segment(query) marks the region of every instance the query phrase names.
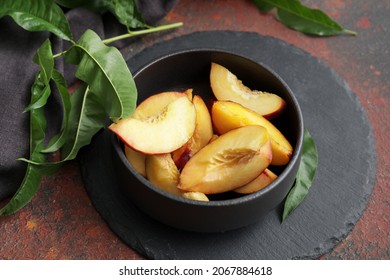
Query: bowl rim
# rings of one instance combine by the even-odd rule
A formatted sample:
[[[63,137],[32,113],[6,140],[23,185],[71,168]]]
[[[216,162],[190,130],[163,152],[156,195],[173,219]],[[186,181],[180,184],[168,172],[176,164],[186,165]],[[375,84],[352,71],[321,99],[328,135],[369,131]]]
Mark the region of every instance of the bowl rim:
[[[271,68],[262,62],[258,62],[244,55],[234,52],[216,48],[190,48],[183,50],[177,51],[167,54],[163,54],[144,65],[134,72],[133,77],[134,81],[136,80],[137,76],[151,66],[173,56],[182,55],[198,52],[204,53],[211,52],[225,54],[235,56],[241,59],[247,60],[252,63],[256,64],[275,77],[279,81],[289,94],[296,114],[298,119],[298,135],[291,159],[275,180],[264,188],[256,192],[244,195],[240,197],[220,200],[208,201],[200,201],[188,199],[165,191],[155,186],[143,176],[137,172],[127,159],[123,151],[122,146],[125,145],[117,136],[112,133],[111,138],[114,149],[119,156],[120,160],[124,163],[126,167],[141,183],[152,191],[157,193],[162,196],[180,203],[201,207],[208,207],[233,206],[257,200],[257,198],[262,196],[270,192],[277,187],[278,184],[285,179],[294,167],[298,160],[300,160],[303,147],[304,129],[304,124],[302,112],[297,99],[294,93],[284,80]]]

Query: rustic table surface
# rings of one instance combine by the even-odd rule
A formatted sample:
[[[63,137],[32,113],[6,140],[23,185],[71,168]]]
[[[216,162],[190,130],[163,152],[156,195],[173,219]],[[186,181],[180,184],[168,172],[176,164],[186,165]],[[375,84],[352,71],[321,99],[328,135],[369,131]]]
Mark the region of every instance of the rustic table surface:
[[[376,148],[376,178],[374,188],[365,211],[349,234],[321,259],[390,259],[390,165],[389,148],[390,128],[390,67],[389,60],[390,40],[389,1],[375,1],[375,6],[367,1],[359,0],[354,1],[344,0],[319,1],[311,0],[303,1],[306,5],[324,10],[344,27],[358,32],[358,36],[341,36],[322,38],[307,36],[289,29],[276,20],[273,14],[261,14],[251,2],[246,0],[224,0],[202,1],[180,0],[174,8],[164,19],[164,23],[182,21],[184,26],[173,31],[144,36],[123,49],[124,56],[128,57],[154,43],[197,31],[228,30],[256,32],[262,35],[268,35],[285,41],[303,50],[320,59],[346,81],[361,103],[372,126]],[[56,175],[45,178],[36,197],[24,208],[14,215],[0,219],[0,259],[144,259],[141,255],[125,244],[113,233],[95,209],[84,187],[78,161],[67,163]]]

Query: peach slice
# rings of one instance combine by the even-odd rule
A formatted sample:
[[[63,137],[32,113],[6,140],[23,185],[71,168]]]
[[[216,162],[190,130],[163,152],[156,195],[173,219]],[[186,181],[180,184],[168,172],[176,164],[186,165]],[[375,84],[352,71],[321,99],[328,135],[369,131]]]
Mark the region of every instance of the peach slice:
[[[210,75],[211,88],[217,100],[228,100],[236,102],[254,111],[268,119],[275,117],[282,112],[286,105],[285,101],[282,98],[275,94],[256,90],[252,90],[246,86],[232,73],[226,68],[216,63],[212,63]]]
[[[292,155],[293,149],[290,143],[285,137],[270,121],[253,111],[237,103],[229,101],[216,101],[213,105],[211,114],[213,123],[216,130],[221,134],[236,128],[248,125],[259,125],[266,128],[271,140],[272,150],[272,165],[284,165],[288,163]]]
[[[277,178],[277,175],[267,168],[256,178],[252,181],[245,185],[236,189],[234,189],[234,192],[244,194],[248,194],[253,193],[262,189],[267,186]]]
[[[265,128],[253,125],[255,126],[246,126],[232,130],[220,136],[215,140],[207,145],[192,157],[183,168],[180,177],[180,182],[178,188],[184,191],[200,192],[206,194],[220,193],[232,190],[244,185],[256,178],[270,163],[272,159],[272,152],[269,137]]]
[[[183,96],[187,96],[190,101],[192,100],[192,89],[189,89],[183,92],[176,92],[172,91],[168,92],[163,92],[152,95],[147,98],[137,106],[137,109],[133,113],[132,117],[140,119],[146,118],[152,115],[156,115],[162,110],[160,109],[166,107],[170,103]]]
[[[126,157],[129,162],[134,168],[135,170],[143,176],[146,177],[146,173],[145,166],[146,155],[135,150],[125,145],[125,147],[124,149]]]
[[[182,169],[188,160],[197,152],[202,148],[207,145],[213,134],[213,129],[210,114],[206,105],[201,97],[197,95],[195,95],[192,101],[195,107],[196,113],[196,125],[195,130],[193,135],[188,142],[177,150],[172,153],[173,159],[179,169]]]
[[[203,193],[197,192],[185,192],[181,195],[185,198],[193,200],[202,201],[209,201],[208,197]]]
[[[179,180],[179,171],[174,163],[170,154],[163,154],[161,155],[150,155],[146,156],[146,176],[149,181],[157,187],[170,193],[177,195],[181,195],[182,193],[177,187]]]
[[[166,105],[163,99],[160,103],[153,104],[159,108],[157,109],[153,106],[145,105],[137,107],[133,115],[129,118],[125,119],[121,119],[117,122],[110,125],[109,129],[115,133],[125,144],[136,150],[146,154],[158,154],[169,153],[183,146],[192,136],[195,130],[196,114],[194,106],[185,94]],[[150,113],[148,110],[150,107]]]

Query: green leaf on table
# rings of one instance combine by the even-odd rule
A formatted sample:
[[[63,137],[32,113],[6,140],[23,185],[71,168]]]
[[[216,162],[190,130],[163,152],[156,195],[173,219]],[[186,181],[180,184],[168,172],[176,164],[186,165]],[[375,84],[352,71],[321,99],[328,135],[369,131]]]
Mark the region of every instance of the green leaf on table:
[[[0,7],[0,18],[4,16],[9,16],[13,18],[15,22],[23,28],[29,31],[48,31],[63,39],[70,41],[72,37],[68,22],[62,10],[54,1],[50,0],[19,1],[12,0],[2,0]]]
[[[304,199],[308,193],[315,175],[317,167],[318,161],[318,157],[316,145],[309,132],[305,128],[304,136],[303,149],[300,163],[294,184],[287,196],[284,206],[284,209],[282,217],[282,221],[284,221]]]
[[[22,182],[14,196],[10,199],[4,207],[0,209],[0,216],[10,215],[15,213],[29,203],[36,193],[40,185],[43,176],[52,174],[56,172],[59,166],[44,166],[33,164],[28,163],[27,166],[25,175]],[[39,161],[35,156],[36,152],[29,156],[36,161]]]
[[[111,119],[124,118],[129,117],[136,107],[137,91],[132,75],[121,53],[115,47],[109,47],[103,43],[97,34],[91,30],[87,30],[66,54],[66,61],[77,65],[75,76],[89,85],[89,90],[96,94],[101,101],[108,115]]]
[[[277,15],[279,20],[285,25],[300,32],[313,35],[323,36],[327,36],[343,34],[357,34],[354,32],[343,28],[322,11],[317,9],[311,9],[303,5],[297,0],[291,0],[287,1],[283,0],[253,0],[258,8],[263,11],[264,7],[269,7],[274,6],[277,10]]]

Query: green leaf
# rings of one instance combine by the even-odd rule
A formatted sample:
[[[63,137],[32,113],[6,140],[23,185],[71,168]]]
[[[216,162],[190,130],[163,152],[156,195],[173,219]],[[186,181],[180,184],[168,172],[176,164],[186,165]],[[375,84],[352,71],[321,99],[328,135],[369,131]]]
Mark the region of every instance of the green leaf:
[[[64,135],[64,144],[61,150],[62,158],[60,161],[48,163],[24,159],[20,159],[28,163],[42,167],[58,166],[69,160],[73,160],[77,155],[80,149],[90,143],[94,135],[105,126],[107,122],[105,110],[100,98],[96,94],[89,90],[89,88],[86,84],[82,84],[69,99],[71,103],[68,121],[68,126]]]
[[[69,113],[67,130],[64,133],[64,144],[61,151],[62,155],[62,160],[55,162],[42,162],[25,159],[20,159],[26,162],[39,166],[53,166],[60,165],[67,161],[72,160],[76,157],[79,150],[90,143],[92,138],[98,131],[104,127],[107,121],[104,106],[98,96],[92,92],[86,84],[82,84],[70,98],[71,108]]]
[[[141,15],[136,6],[135,0],[118,0],[114,1],[110,0],[104,0],[108,11],[115,15],[119,22],[124,25],[128,28],[141,28],[146,26],[146,25]]]
[[[267,12],[271,11],[274,7],[274,6],[261,0],[253,0],[253,1],[259,10],[266,13]]]
[[[4,207],[0,209],[0,216],[4,216],[13,214],[22,208],[31,201],[34,196],[38,190],[41,181],[44,175],[49,175],[55,173],[58,169],[59,166],[41,166],[33,164],[28,164],[26,171],[25,176],[19,188],[15,194],[8,202]],[[34,156],[31,157],[34,158]]]
[[[89,87],[84,83],[71,97],[71,108],[69,116],[68,126],[66,138],[66,142],[62,149],[62,162],[74,159],[81,148],[90,143],[93,136],[106,125],[106,115],[103,104],[100,99],[96,94],[89,90]]]
[[[37,162],[33,160],[22,159],[31,164],[43,166],[54,166],[75,158],[79,150],[90,143],[93,136],[107,124],[107,115],[112,119],[129,117],[135,108],[137,93],[134,81],[123,57],[117,49],[113,47],[107,47],[93,31],[87,30],[66,54],[66,60],[77,65],[76,75],[79,79],[85,82],[70,98],[70,110],[68,115],[67,126],[65,130],[61,132],[63,138],[60,143],[62,147],[61,153],[62,157],[61,161],[48,163]],[[55,150],[56,147],[50,147],[49,151]]]
[[[30,164],[28,164],[25,176],[17,192],[11,199],[0,211],[0,215],[8,215],[13,213],[20,209],[30,201],[35,194],[40,184],[42,177],[47,173],[52,170]],[[39,108],[37,109],[31,109],[30,114],[30,159],[37,162],[44,162],[44,157],[40,152],[43,146],[43,142],[45,137],[46,121],[43,108]],[[40,97],[39,91],[32,91],[32,104]],[[36,83],[39,82],[37,78]]]
[[[62,157],[60,161],[47,163],[31,160],[21,159],[25,162],[39,166],[53,166],[60,165],[65,162],[76,158],[79,150],[90,143],[94,135],[105,126],[107,122],[105,109],[100,98],[96,94],[89,90],[89,88],[86,84],[82,84],[73,94],[70,98],[70,109],[67,122],[67,126],[63,133],[63,146],[61,151]]]
[[[46,124],[47,126],[44,110],[44,105],[50,92],[49,82],[53,71],[54,64],[51,49],[50,43],[47,39],[37,51],[34,61],[40,65],[41,70],[37,73],[36,78],[31,91],[31,102],[28,108],[30,112],[30,161],[41,163],[45,163],[45,158],[41,151],[44,147]],[[8,215],[16,212],[24,206],[33,198],[39,187],[42,177],[45,175],[51,174],[57,170],[59,165],[55,166],[35,165],[28,163],[27,166],[25,176],[18,190],[8,203],[0,210],[0,215]]]
[[[54,82],[62,100],[63,110],[62,126],[59,134],[55,135],[49,142],[46,148],[40,152],[44,153],[49,153],[57,151],[65,144],[66,140],[66,136],[68,131],[69,117],[71,106],[70,96],[66,82],[64,78],[61,73],[54,69],[52,73],[52,79]]]
[[[118,21],[129,29],[132,28],[141,28],[146,26],[145,22],[137,8],[135,0],[77,0],[55,0],[60,5],[69,8],[83,7],[89,9],[93,11],[102,13],[108,11],[112,13],[116,17]]]
[[[134,110],[136,105],[137,91],[135,84],[129,69],[120,52],[115,47],[109,47],[104,44],[96,33],[91,30],[87,30],[70,50],[66,55],[67,61],[74,64],[78,64],[75,76],[89,85],[89,90],[95,93],[104,105],[107,114],[112,119],[129,117]]]
[[[49,85],[45,85],[41,86],[38,84],[43,84],[40,77],[38,76],[37,76],[35,85],[33,86],[32,91],[39,92],[39,97],[34,103],[30,103],[24,110],[23,112],[25,113],[33,109],[37,109],[42,107],[46,105],[48,99],[51,93],[51,90]]]
[[[28,105],[24,111],[27,112],[33,109],[37,109],[42,107],[46,104],[49,97],[51,93],[50,82],[52,74],[54,67],[54,61],[50,42],[47,38],[37,51],[33,59],[36,64],[40,65],[40,71],[37,73],[35,82],[33,86],[32,85],[33,96],[35,96],[34,101]]]
[[[38,48],[37,52],[34,57],[33,60],[36,64],[40,65],[41,69],[42,81],[46,84],[44,85],[48,85],[50,81],[54,67],[54,62],[52,50],[51,45],[49,39],[46,39],[39,49]]]
[[[294,186],[291,189],[287,197],[284,205],[284,209],[282,217],[283,222],[304,199],[308,193],[315,175],[316,169],[317,169],[318,159],[317,149],[314,141],[308,131],[305,128],[304,137],[303,148],[300,165],[299,166]]]
[[[354,32],[343,28],[322,11],[317,9],[311,9],[303,5],[297,0],[291,0],[287,1],[283,0],[256,0],[255,3],[261,10],[264,5],[274,6],[277,10],[277,14],[280,21],[287,26],[300,32],[313,35],[324,36],[338,35],[343,33],[348,34],[357,34]]]
[[[2,0],[0,7],[0,18],[7,15],[12,17],[16,23],[20,25],[23,28],[29,31],[48,31],[63,39],[70,41],[72,37],[68,22],[61,8],[51,0],[18,1],[12,0]]]

